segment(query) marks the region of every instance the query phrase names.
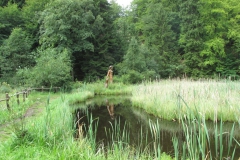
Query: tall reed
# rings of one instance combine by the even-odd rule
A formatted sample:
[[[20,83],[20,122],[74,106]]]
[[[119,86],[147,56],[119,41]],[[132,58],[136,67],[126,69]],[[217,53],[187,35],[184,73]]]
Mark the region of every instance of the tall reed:
[[[160,125],[158,121],[158,119],[156,123],[154,123],[151,121],[149,121],[149,125],[151,136],[153,140],[153,148],[152,146],[154,153],[153,151],[154,155],[153,156],[158,159],[162,158],[161,157],[161,148],[160,137],[161,139],[160,132],[161,134],[160,129]]]
[[[163,81],[156,82],[137,85],[133,90],[132,94],[132,98],[133,105],[139,107],[144,108],[147,112],[168,120],[175,120],[185,116],[192,116],[187,113],[190,107],[192,111],[191,114],[197,114],[194,107],[198,108],[198,112],[208,120],[218,120],[222,119],[224,121],[238,121],[240,116],[239,107],[238,108],[240,99],[239,94],[240,86],[239,82],[225,81],[216,81],[210,80],[206,81],[176,80],[161,80]],[[179,95],[184,101],[179,101]],[[188,104],[186,106],[185,102]]]
[[[235,150],[238,145],[237,143],[234,143],[234,147],[233,144],[234,136],[233,138],[234,128],[234,124],[232,127],[231,132],[224,132],[223,129],[223,121],[217,122],[211,122],[214,123],[214,130],[213,139],[210,138],[209,131],[208,127],[207,127],[205,118],[200,114],[196,114],[197,113],[201,113],[196,110],[195,108],[195,114],[190,118],[185,117],[181,118],[182,128],[184,132],[185,141],[183,145],[187,144],[186,145],[186,149],[184,146],[184,150],[179,154],[177,150],[178,142],[174,137],[173,142],[173,143],[175,151],[175,157],[179,157],[177,156],[180,155],[184,160],[187,156],[190,159],[224,159],[222,158],[230,159],[228,158],[234,159],[235,151]],[[227,136],[227,142],[223,143],[223,141]],[[215,152],[211,151],[211,150],[214,146]],[[190,108],[189,112],[193,112]],[[214,143],[210,142],[214,139]],[[189,113],[189,116],[193,114]]]
[[[134,106],[137,106],[143,108],[148,112],[161,118],[175,121],[178,120],[181,124],[184,135],[184,141],[180,144],[176,137],[173,137],[173,144],[175,151],[175,157],[181,157],[181,159],[189,158],[190,159],[218,159],[229,158],[234,159],[235,152],[235,148],[240,146],[234,137],[234,124],[231,131],[232,132],[223,132],[223,121],[237,121],[240,116],[238,105],[239,100],[239,92],[240,86],[238,82],[224,81],[201,81],[179,80],[163,80],[163,81],[138,85],[133,91],[132,101]],[[205,120],[212,120],[214,128],[208,128]],[[178,150],[180,145],[184,146],[183,147],[182,151]],[[213,140],[209,132],[213,130]],[[153,128],[153,134],[156,129]],[[214,151],[210,149],[214,147]],[[228,141],[225,141],[226,137]]]

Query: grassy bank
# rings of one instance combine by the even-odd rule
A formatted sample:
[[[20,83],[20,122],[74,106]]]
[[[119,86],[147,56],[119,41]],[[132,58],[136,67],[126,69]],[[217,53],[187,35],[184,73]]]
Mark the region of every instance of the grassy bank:
[[[6,123],[9,123],[14,120],[22,117],[25,116],[25,115],[29,108],[39,108],[39,107],[42,103],[46,103],[47,99],[48,93],[40,92],[33,92],[33,97],[31,94],[29,99],[29,97],[25,99],[25,101],[24,102],[22,97],[19,98],[19,105],[18,105],[16,96],[11,97],[9,102],[10,110],[8,110],[6,105],[6,101],[4,101],[0,102],[0,125],[2,125]],[[59,93],[55,93],[57,94],[52,94],[52,98],[55,98],[59,96]],[[10,93],[10,95],[13,95],[15,93]]]
[[[94,85],[90,85],[82,86],[74,91],[73,93],[61,93],[57,94],[57,98],[53,93],[46,93],[45,98],[38,107],[42,109],[38,116],[34,117],[27,117],[14,122],[8,129],[12,131],[8,135],[8,136],[1,140],[0,147],[0,159],[72,159],[99,159],[132,159],[136,158],[141,159],[152,159],[151,155],[143,153],[137,153],[135,149],[129,146],[123,147],[120,142],[118,143],[114,143],[111,148],[109,148],[107,152],[101,148],[101,145],[96,143],[94,137],[96,136],[94,130],[89,129],[86,136],[76,140],[73,135],[74,135],[75,130],[73,122],[73,112],[71,108],[71,105],[85,100],[92,97],[96,94],[96,90],[94,90],[99,84]],[[116,86],[109,87],[103,94],[124,94],[129,93],[129,87],[125,86],[121,86],[116,84]],[[29,101],[35,99],[36,101],[39,97],[38,93],[32,93],[29,97]],[[171,159],[171,157],[164,154],[162,154],[161,159]]]
[[[132,101],[134,106],[142,107],[148,112],[165,119],[174,120],[178,120],[182,125],[183,133],[187,141],[179,141],[173,135],[174,157],[182,159],[198,159],[200,155],[204,159],[222,158],[224,149],[230,150],[228,155],[233,160],[235,149],[230,148],[234,142],[234,147],[239,147],[239,142],[235,143],[234,136],[234,125],[229,132],[228,146],[224,145],[223,140],[224,131],[220,126],[214,124],[212,131],[215,137],[215,147],[216,153],[209,153],[210,140],[209,139],[208,127],[205,122],[205,119],[225,121],[239,121],[239,106],[238,108],[239,95],[238,91],[240,87],[237,82],[215,82],[211,81],[199,82],[172,80],[130,86],[117,83],[109,86],[109,88],[104,88],[104,84],[100,83],[90,84],[78,83],[71,93],[40,93],[36,92],[31,94],[26,102],[25,107],[28,108],[34,104],[38,104],[37,107],[42,109],[37,116],[28,117],[14,121],[8,129],[8,134],[5,138],[0,138],[0,159],[90,159],[120,159],[156,159],[169,160],[173,158],[161,152],[161,147],[159,143],[160,131],[160,124],[150,123],[151,133],[155,139],[154,143],[154,150],[150,153],[148,149],[144,152],[139,152],[137,146],[131,147],[124,141],[114,141],[107,150],[103,149],[101,144],[95,143],[95,131],[91,126],[85,136],[77,139],[73,136],[76,131],[74,125],[73,104],[79,103],[93,97],[97,94],[102,95],[109,95],[128,94],[132,96]],[[120,131],[116,130],[112,135],[108,132],[109,136],[119,135]],[[89,116],[89,122],[96,121]],[[22,115],[27,112],[22,111],[18,115]],[[15,103],[11,105],[18,107]],[[196,120],[192,121],[193,117]]]
[[[239,132],[234,134],[235,130],[235,127],[239,128],[240,122],[240,110],[239,106],[240,94],[240,86],[239,82],[225,81],[214,81],[210,80],[206,81],[176,80],[163,80],[159,82],[143,83],[134,87],[132,94],[132,102],[134,106],[141,107],[149,113],[164,119],[178,121],[181,125],[185,141],[173,136],[172,140],[176,159],[239,159],[239,150],[240,144],[236,137],[239,137]],[[223,132],[223,124],[227,121],[235,122],[229,130]],[[212,121],[212,126],[208,126],[205,122],[208,120]],[[152,127],[157,131],[157,127]]]
[[[179,80],[163,80],[159,82],[155,82],[151,83],[141,84],[135,87],[132,93],[132,99],[133,105],[144,108],[147,112],[168,120],[176,120],[181,118],[179,117],[186,117],[190,118],[200,114],[204,119],[209,120],[218,120],[222,119],[224,121],[240,121],[240,110],[239,106],[240,96],[240,86],[239,82],[223,81],[201,81]]]

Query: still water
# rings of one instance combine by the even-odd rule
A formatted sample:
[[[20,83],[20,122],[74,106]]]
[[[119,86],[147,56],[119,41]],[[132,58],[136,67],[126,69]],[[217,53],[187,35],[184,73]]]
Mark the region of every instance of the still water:
[[[183,147],[184,142],[187,144],[185,135],[182,127],[182,123],[160,119],[152,115],[148,114],[143,110],[139,108],[131,106],[131,102],[129,97],[119,96],[99,96],[95,98],[74,106],[74,126],[76,129],[76,134],[73,136],[78,137],[79,126],[82,127],[82,131],[85,135],[87,131],[90,124],[89,120],[90,114],[92,117],[93,123],[97,123],[92,126],[96,126],[96,143],[101,144],[105,146],[109,145],[113,142],[121,141],[125,141],[127,144],[139,149],[140,151],[147,150],[154,150],[154,144],[160,145],[161,152],[164,152],[170,155],[174,156],[173,138],[178,141],[178,149],[181,154]],[[234,123],[224,122],[222,130],[223,136],[223,157],[228,158],[227,156],[229,141],[230,132]],[[210,149],[207,150],[215,157],[219,154],[219,149],[216,150],[215,143],[215,139],[214,134],[216,125],[212,122],[206,122],[206,123],[210,140]],[[236,142],[236,141],[240,142],[240,129],[239,124],[235,124],[235,128],[233,133],[235,140],[233,140],[233,144],[230,151],[231,154],[236,146],[234,159],[240,158],[240,146]],[[158,129],[151,130],[150,126],[157,128]],[[156,137],[156,130],[158,134]]]

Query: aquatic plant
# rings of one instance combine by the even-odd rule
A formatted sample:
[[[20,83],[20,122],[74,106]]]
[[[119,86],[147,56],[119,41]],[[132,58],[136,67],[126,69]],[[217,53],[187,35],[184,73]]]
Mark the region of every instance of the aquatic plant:
[[[240,87],[239,82],[225,81],[216,81],[210,80],[206,81],[176,80],[161,80],[163,81],[149,83],[145,83],[135,86],[132,93],[132,102],[134,106],[144,108],[147,112],[155,115],[161,118],[172,120],[180,120],[181,117],[186,117],[191,118],[191,114],[196,115],[198,111],[202,117],[203,117],[207,120],[211,120],[216,121],[221,119],[224,121],[235,121],[239,120],[240,115],[239,108],[239,91]],[[193,112],[188,112],[190,108]],[[194,109],[197,108],[197,111]]]

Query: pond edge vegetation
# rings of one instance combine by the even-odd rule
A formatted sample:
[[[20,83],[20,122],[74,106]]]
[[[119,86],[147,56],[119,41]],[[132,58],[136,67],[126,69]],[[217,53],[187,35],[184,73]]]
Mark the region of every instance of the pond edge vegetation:
[[[224,146],[223,146],[221,128],[215,128],[216,143],[216,150],[220,150],[219,155],[211,155],[206,149],[209,139],[205,122],[205,118],[196,110],[190,110],[182,115],[188,114],[187,116],[183,116],[176,114],[180,117],[172,118],[183,126],[185,136],[189,138],[187,142],[184,146],[184,150],[179,151],[178,140],[173,137],[174,155],[169,156],[161,152],[160,144],[154,143],[156,144],[154,153],[150,154],[149,152],[141,153],[137,152],[137,148],[131,148],[130,146],[122,145],[123,142],[115,143],[107,152],[107,158],[106,153],[101,150],[100,145],[95,143],[94,136],[95,131],[90,129],[87,137],[81,139],[76,141],[73,137],[73,132],[72,124],[73,117],[70,105],[77,103],[82,102],[99,94],[107,94],[111,95],[118,94],[131,94],[133,105],[140,107],[144,107],[138,104],[144,104],[140,100],[136,101],[136,99],[141,93],[142,87],[145,87],[145,99],[146,104],[150,102],[146,101],[150,96],[155,99],[155,106],[159,106],[156,97],[160,98],[157,91],[150,94],[148,91],[148,87],[152,87],[158,90],[157,85],[163,84],[161,92],[163,92],[163,86],[167,86],[169,82],[173,84],[181,81],[160,81],[162,82],[147,83],[139,85],[129,86],[118,83],[111,85],[108,89],[104,88],[102,83],[86,84],[82,83],[71,93],[59,93],[60,98],[52,100],[52,93],[44,93],[47,97],[44,106],[44,110],[41,116],[30,118],[31,120],[17,122],[14,127],[14,130],[11,137],[0,145],[0,158],[7,157],[14,159],[32,158],[35,157],[41,159],[47,158],[51,159],[121,159],[137,158],[138,159],[182,159],[186,158],[191,159],[198,159],[200,154],[201,159],[206,159],[223,158],[221,152],[224,147],[229,147],[229,154],[227,158],[234,158],[235,149],[230,151],[231,144],[235,141],[231,130],[229,134],[229,146]],[[177,107],[181,107],[181,105],[186,105],[186,107],[190,107],[184,99],[175,95],[177,98]],[[160,134],[156,124],[150,124],[155,134]],[[228,88],[237,89],[235,82],[227,82]],[[223,123],[224,120],[220,118],[216,122]],[[240,125],[240,122],[236,120],[236,125]],[[194,127],[190,129],[187,124],[189,124]],[[240,146],[239,142],[236,142],[237,144],[235,148]],[[97,120],[89,120],[93,122]],[[149,109],[143,108],[147,111]],[[190,131],[197,131],[195,132],[188,132]],[[147,93],[149,97],[146,97]],[[234,131],[234,125],[232,129]],[[175,84],[180,88],[179,85]]]

